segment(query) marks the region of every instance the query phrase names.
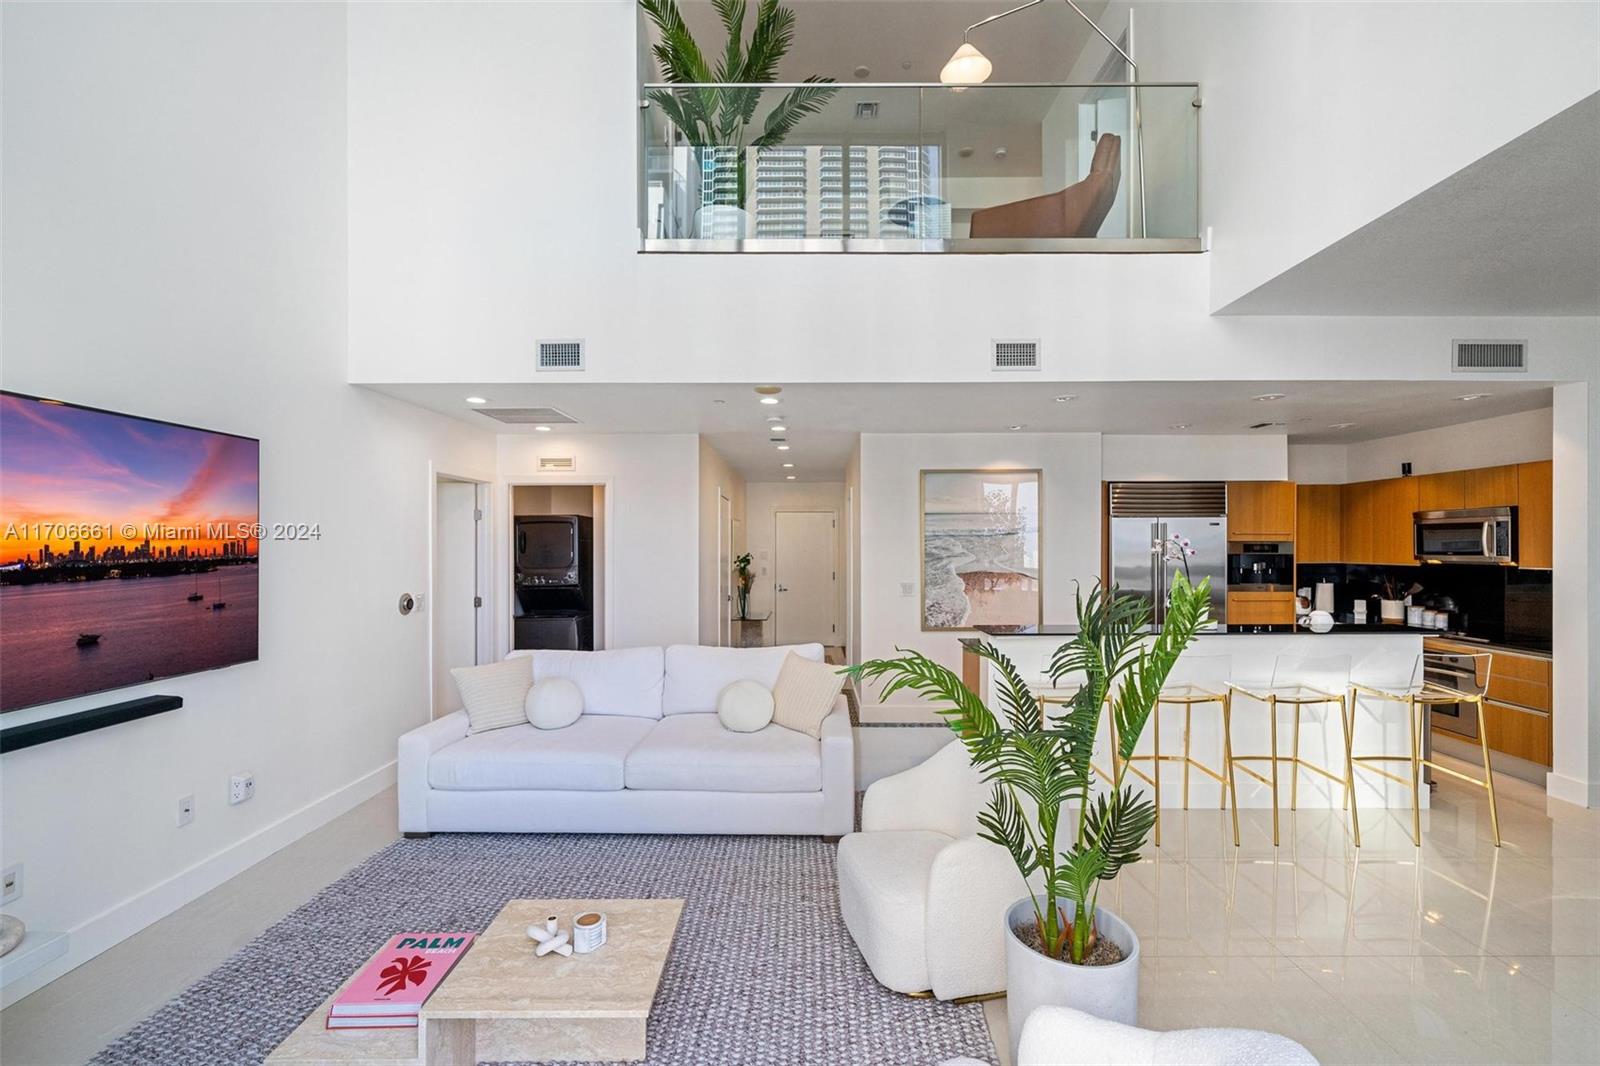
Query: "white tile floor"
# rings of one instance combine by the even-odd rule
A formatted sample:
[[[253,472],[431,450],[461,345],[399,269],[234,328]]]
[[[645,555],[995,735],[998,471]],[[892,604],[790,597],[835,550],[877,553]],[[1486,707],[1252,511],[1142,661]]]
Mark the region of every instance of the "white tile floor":
[[[1243,812],[1244,846],[1234,849],[1224,817],[1215,811],[1166,812],[1163,844],[1109,887],[1101,901],[1131,920],[1142,937],[1141,1023],[1156,1028],[1233,1024],[1282,1031],[1306,1044],[1324,1063],[1457,1062],[1600,1063],[1600,812],[1547,803],[1539,790],[1502,777],[1500,813],[1505,847],[1492,847],[1482,792],[1442,783],[1424,822],[1424,847],[1412,847],[1404,813],[1365,811],[1362,849],[1351,848],[1340,811],[1309,811],[1286,816],[1283,848],[1271,848],[1268,811]],[[383,794],[0,1014],[0,1056],[7,1065],[79,1063],[359,860],[393,838],[393,792]],[[985,1007],[1002,1060],[1008,1045],[1002,1000]],[[161,947],[174,942],[190,946],[180,954]]]

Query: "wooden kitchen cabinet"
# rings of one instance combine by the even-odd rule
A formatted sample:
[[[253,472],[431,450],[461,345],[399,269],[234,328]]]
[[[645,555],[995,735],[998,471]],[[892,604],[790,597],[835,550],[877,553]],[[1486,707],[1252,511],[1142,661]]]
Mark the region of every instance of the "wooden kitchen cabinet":
[[[1491,750],[1520,758],[1548,767],[1552,762],[1552,733],[1550,716],[1542,712],[1486,701],[1484,707],[1486,739]]]
[[[1376,482],[1358,482],[1344,485],[1342,496],[1341,531],[1342,563],[1369,563],[1374,562],[1373,513]]]
[[[1384,565],[1416,566],[1414,546],[1414,513],[1417,509],[1418,489],[1416,478],[1397,478],[1374,482],[1372,509],[1372,553],[1371,562]]]
[[[1227,621],[1228,625],[1291,625],[1295,622],[1294,594],[1290,592],[1239,592],[1229,591],[1226,599]]]
[[[1295,558],[1297,564],[1343,562],[1342,537],[1342,486],[1337,484],[1319,485],[1300,484],[1296,490],[1297,508],[1296,521]]]
[[[1264,541],[1291,541],[1295,539],[1296,502],[1296,487],[1294,482],[1281,481],[1277,482],[1227,482],[1228,540],[1233,541],[1249,540]]]
[[[1518,505],[1518,466],[1507,465],[1467,470],[1462,472],[1464,476],[1464,486],[1463,507],[1470,508],[1513,506]]]
[[[1423,475],[1417,478],[1417,503],[1416,510],[1423,511],[1461,509],[1465,506],[1465,471],[1452,471]]]
[[[1525,568],[1551,568],[1553,564],[1552,531],[1552,461],[1522,463],[1517,467],[1518,545],[1518,565]]]

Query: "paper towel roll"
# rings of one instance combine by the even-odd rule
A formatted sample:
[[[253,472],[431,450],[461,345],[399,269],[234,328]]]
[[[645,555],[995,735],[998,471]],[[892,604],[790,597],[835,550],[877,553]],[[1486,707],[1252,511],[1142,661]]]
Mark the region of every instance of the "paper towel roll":
[[[1334,585],[1330,582],[1318,582],[1315,587],[1315,596],[1313,606],[1314,610],[1326,612],[1330,614],[1334,611]]]

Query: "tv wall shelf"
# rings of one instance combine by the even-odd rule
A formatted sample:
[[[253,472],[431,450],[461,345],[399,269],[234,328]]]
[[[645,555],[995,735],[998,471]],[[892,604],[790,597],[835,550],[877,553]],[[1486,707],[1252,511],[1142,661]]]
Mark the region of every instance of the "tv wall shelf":
[[[183,707],[183,697],[167,695],[152,695],[71,714],[25,724],[0,730],[0,754],[151,716]]]

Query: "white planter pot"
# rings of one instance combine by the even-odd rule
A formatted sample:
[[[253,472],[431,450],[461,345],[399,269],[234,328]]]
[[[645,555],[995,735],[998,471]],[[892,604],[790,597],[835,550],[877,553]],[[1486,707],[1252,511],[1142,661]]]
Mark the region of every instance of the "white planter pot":
[[[1105,1019],[1136,1026],[1137,1020],[1140,945],[1132,928],[1105,907],[1097,908],[1097,925],[1100,935],[1108,937],[1124,952],[1123,962],[1107,966],[1083,966],[1051,959],[1022,942],[1012,930],[1017,926],[1035,922],[1034,902],[1025,896],[1006,911],[1005,950],[1007,985],[1007,1009],[1012,1059],[1015,1063],[1023,1026],[1032,1010],[1043,1005],[1065,1005]]]

